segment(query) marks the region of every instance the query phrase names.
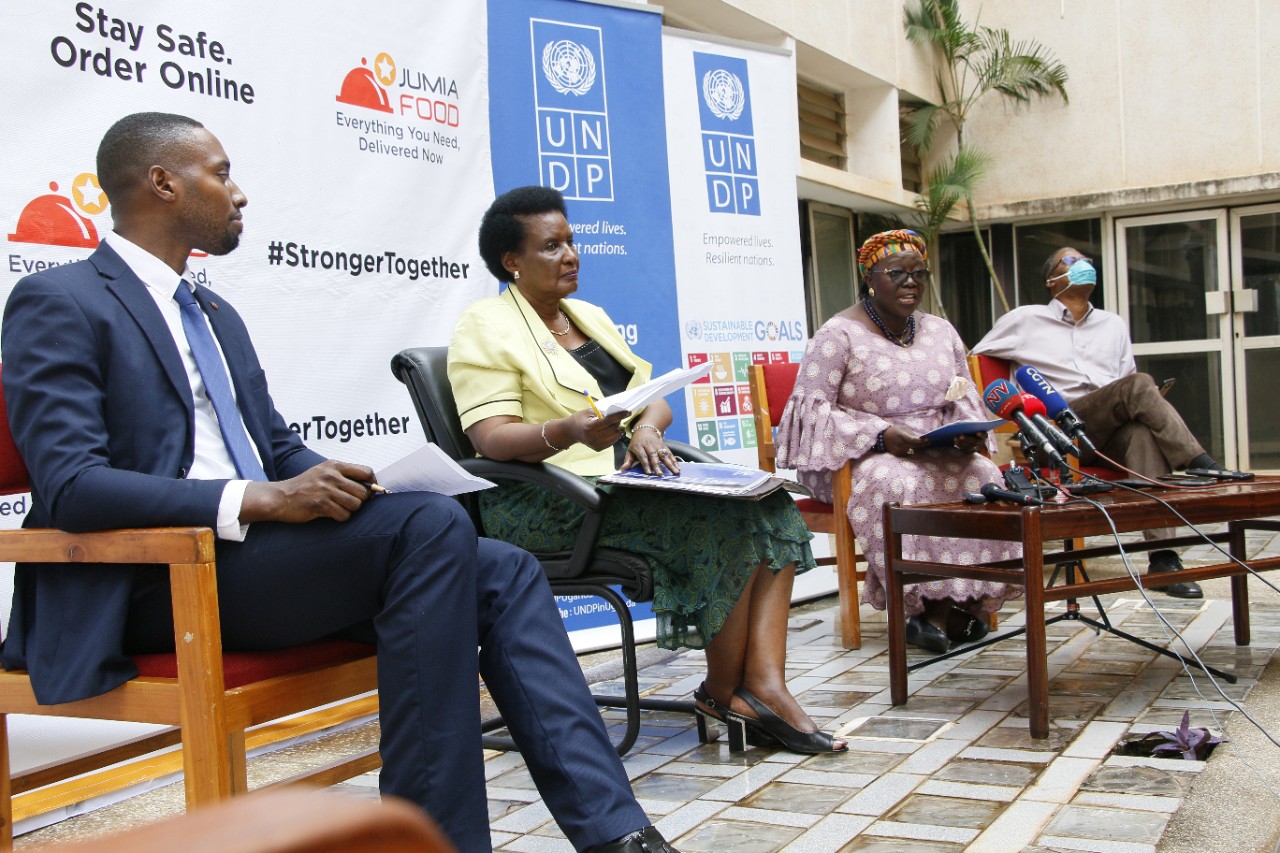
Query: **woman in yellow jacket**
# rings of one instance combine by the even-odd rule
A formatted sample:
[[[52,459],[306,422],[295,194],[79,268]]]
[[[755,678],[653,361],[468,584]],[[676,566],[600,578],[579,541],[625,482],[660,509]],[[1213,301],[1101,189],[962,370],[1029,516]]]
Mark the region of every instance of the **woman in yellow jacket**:
[[[603,309],[570,297],[578,288],[579,261],[561,194],[543,187],[521,187],[498,197],[485,214],[480,230],[480,251],[491,273],[509,286],[498,296],[476,302],[459,319],[449,351],[449,376],[464,429],[480,455],[497,460],[545,461],[591,479],[636,465],[650,472],[679,466],[663,439],[673,413],[663,400],[636,412],[599,419],[582,393],[605,397],[649,380],[651,364],[633,354]],[[808,542],[811,535],[787,493],[780,491],[758,502],[652,490],[620,489],[612,493],[598,544],[644,555],[653,567],[659,646],[705,648],[709,672],[694,697],[701,715],[745,726],[753,742],[775,744],[802,753],[842,751],[846,743],[820,731],[787,689],[784,675],[787,621],[794,575],[815,565]],[[535,551],[563,550],[573,546],[583,513],[566,500],[532,485],[517,484],[483,492],[479,501],[486,534]]]

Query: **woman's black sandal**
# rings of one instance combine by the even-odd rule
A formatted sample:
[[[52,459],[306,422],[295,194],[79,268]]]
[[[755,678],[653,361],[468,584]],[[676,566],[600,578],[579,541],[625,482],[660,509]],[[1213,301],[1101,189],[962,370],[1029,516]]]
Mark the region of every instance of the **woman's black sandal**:
[[[846,751],[847,743],[837,749],[834,744],[835,737],[823,731],[803,732],[790,725],[747,690],[739,687],[734,693],[744,700],[759,717],[754,719],[730,711],[726,713],[730,734],[730,747],[732,752],[736,728],[741,732],[740,739],[752,730],[762,731],[773,737],[787,750],[801,754],[817,754]]]
[[[699,742],[705,744],[717,742],[719,735],[714,723],[724,724],[729,731],[730,753],[744,751],[747,745],[766,747],[778,746],[777,741],[762,729],[747,730],[746,726],[729,717],[734,713],[710,696],[703,682],[693,693]],[[739,715],[732,716],[741,719]]]

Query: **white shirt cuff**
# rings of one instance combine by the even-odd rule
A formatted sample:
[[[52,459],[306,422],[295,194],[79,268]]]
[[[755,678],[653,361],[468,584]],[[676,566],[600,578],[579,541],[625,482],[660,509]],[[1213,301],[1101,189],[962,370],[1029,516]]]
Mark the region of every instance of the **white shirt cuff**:
[[[232,480],[227,483],[220,499],[217,516],[217,538],[233,541],[244,541],[249,525],[240,523],[239,518],[244,496],[250,481]]]

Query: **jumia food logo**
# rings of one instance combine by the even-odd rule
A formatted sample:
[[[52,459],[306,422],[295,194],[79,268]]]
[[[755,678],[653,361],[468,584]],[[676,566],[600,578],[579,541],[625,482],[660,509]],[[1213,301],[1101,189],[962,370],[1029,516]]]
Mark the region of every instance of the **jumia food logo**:
[[[384,51],[377,54],[370,68],[366,57],[361,58],[359,67],[352,68],[346,75],[335,101],[349,105],[451,127],[458,127],[460,123],[459,93],[456,80],[443,75],[432,75],[406,67],[400,68],[392,56]]]

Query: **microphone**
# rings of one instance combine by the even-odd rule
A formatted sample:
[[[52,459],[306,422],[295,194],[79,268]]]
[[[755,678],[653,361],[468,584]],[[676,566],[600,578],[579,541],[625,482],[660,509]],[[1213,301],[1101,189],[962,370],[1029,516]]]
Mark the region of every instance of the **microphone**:
[[[1085,424],[1069,406],[1062,396],[1034,367],[1022,366],[1014,373],[1018,385],[1041,401],[1046,409],[1048,416],[1053,418],[1067,434],[1079,441],[1083,447],[1095,453],[1097,449],[1085,432]]]
[[[995,483],[986,483],[981,488],[981,494],[989,501],[1003,500],[1024,505],[1043,505],[1047,502],[1037,498],[1017,492],[999,488]],[[966,494],[966,501],[969,495]]]
[[[1039,428],[1033,423],[1030,414],[1038,414],[1043,417],[1046,408],[1038,399],[1029,394],[1019,392],[1015,386],[1006,379],[998,379],[989,384],[984,391],[984,401],[988,409],[999,417],[1012,421],[1017,424],[1023,437],[1049,460],[1058,465],[1066,465],[1064,458]]]

